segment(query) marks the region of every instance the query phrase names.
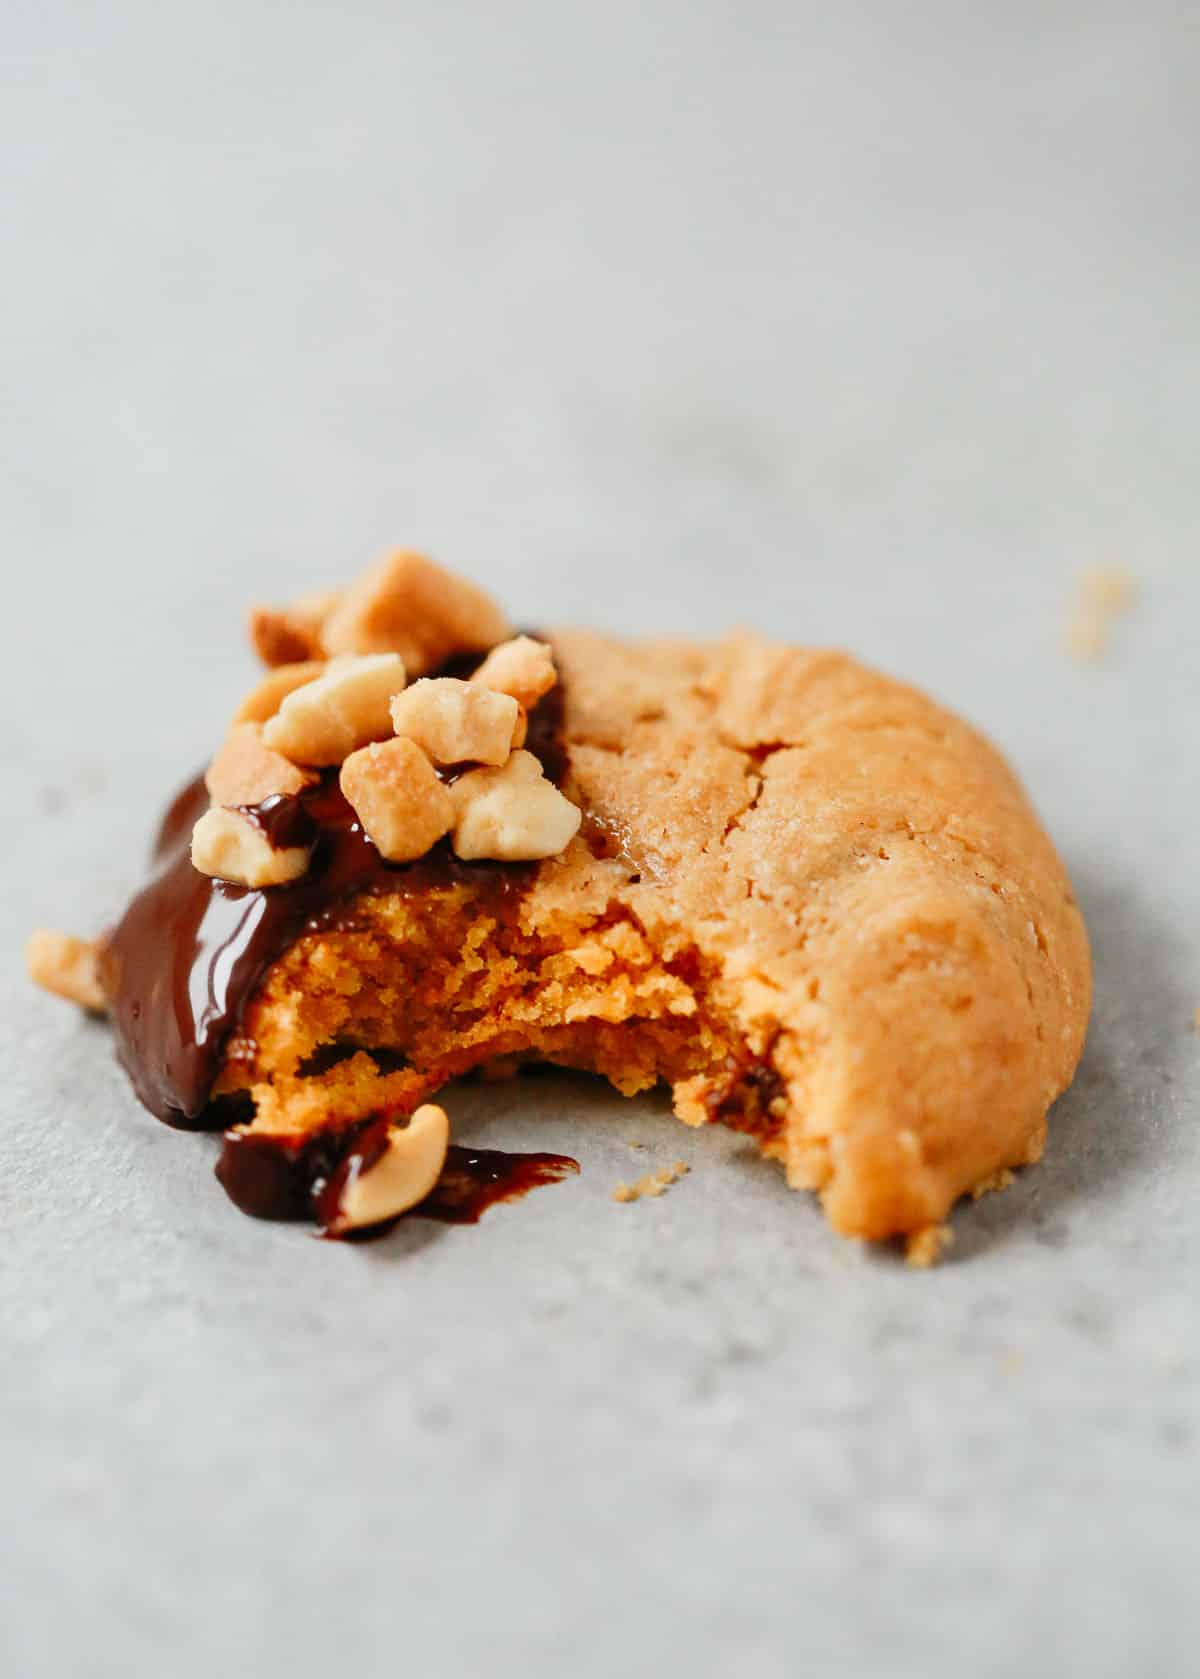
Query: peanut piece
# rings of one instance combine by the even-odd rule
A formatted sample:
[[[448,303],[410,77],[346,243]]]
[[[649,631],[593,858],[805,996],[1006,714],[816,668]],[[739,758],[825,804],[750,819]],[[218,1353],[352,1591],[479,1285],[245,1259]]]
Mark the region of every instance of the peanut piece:
[[[577,833],[583,813],[543,776],[540,762],[526,751],[516,751],[503,768],[480,769],[464,775],[449,790],[457,814],[452,843],[456,855],[465,860],[490,859],[513,861],[542,859],[560,854]]]
[[[284,664],[269,672],[243,702],[233,720],[235,724],[250,722],[264,723],[277,713],[282,702],[291,692],[322,675],[326,667],[324,660],[309,660],[304,662]]]
[[[250,640],[263,662],[270,666],[281,666],[297,662],[318,660],[324,657],[323,626],[342,598],[340,591],[309,594],[285,608],[260,607],[252,610],[249,620]]]
[[[107,999],[101,982],[99,968],[100,944],[53,930],[37,930],[30,936],[25,949],[26,968],[30,978],[43,989],[76,1004],[87,1011],[100,1014],[107,1013]]]
[[[369,837],[387,861],[406,862],[423,856],[453,827],[455,812],[450,795],[422,750],[412,740],[397,738],[356,751],[343,764],[339,784]]]
[[[495,647],[471,678],[471,682],[512,696],[524,710],[529,711],[554,687],[558,679],[552,653],[547,645],[526,636],[520,636]]]
[[[198,820],[193,831],[191,853],[192,865],[201,873],[236,885],[257,889],[286,884],[302,876],[308,868],[311,853],[307,847],[274,848],[264,834],[242,815],[220,807],[214,807]]]
[[[265,665],[276,666],[315,659],[320,656],[316,638],[308,628],[295,622],[284,609],[263,608],[252,609],[247,623],[251,644]]]
[[[296,795],[315,780],[314,774],[298,768],[287,758],[263,745],[261,724],[243,723],[233,727],[209,768],[205,780],[213,804],[223,806],[256,805],[275,795]]]
[[[391,732],[390,700],[406,686],[405,664],[397,654],[333,659],[321,677],[294,690],[284,699],[276,716],[263,725],[264,744],[300,765],[324,766],[339,763],[369,741],[384,738]]]
[[[510,633],[505,615],[484,592],[417,553],[400,552],[380,562],[351,587],[322,629],[323,644],[330,654],[394,651],[401,654],[412,676],[425,675],[459,652],[484,652]]]
[[[381,1158],[359,1175],[351,1177],[341,1190],[335,1215],[327,1227],[331,1234],[367,1227],[395,1217],[419,1203],[432,1191],[442,1171],[449,1143],[449,1121],[444,1109],[431,1103],[418,1107],[406,1127],[390,1126],[388,1148]]]
[[[517,701],[507,695],[451,678],[422,679],[393,699],[390,708],[396,735],[412,740],[436,763],[445,765],[470,762],[499,766],[507,761],[521,714]]]

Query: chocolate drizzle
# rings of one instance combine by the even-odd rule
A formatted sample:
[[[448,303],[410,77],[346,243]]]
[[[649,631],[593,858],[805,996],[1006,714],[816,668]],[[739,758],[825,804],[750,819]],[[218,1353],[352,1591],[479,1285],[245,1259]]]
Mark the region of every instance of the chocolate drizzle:
[[[165,1122],[190,1129],[221,1129],[228,1120],[208,1105],[226,1045],[267,970],[302,933],[339,925],[360,895],[386,891],[422,892],[465,880],[501,896],[526,890],[537,865],[458,861],[445,841],[419,862],[397,866],[383,861],[339,789],[336,769],[297,797],[275,797],[244,811],[277,846],[313,845],[312,865],[299,881],[287,886],[254,891],[207,878],[191,866],[191,830],[209,802],[202,778],[180,791],[164,818],[155,847],[156,872],[107,940],[103,968],[120,1058],[142,1103]],[[563,695],[557,686],[531,714],[527,745],[553,780],[562,779],[566,763],[562,737]],[[460,661],[447,673],[466,674]]]
[[[499,1202],[518,1199],[534,1188],[559,1181],[580,1171],[578,1162],[567,1156],[545,1152],[525,1153],[472,1149],[451,1145],[441,1179],[427,1198],[412,1213],[451,1224],[477,1223],[484,1212]]]

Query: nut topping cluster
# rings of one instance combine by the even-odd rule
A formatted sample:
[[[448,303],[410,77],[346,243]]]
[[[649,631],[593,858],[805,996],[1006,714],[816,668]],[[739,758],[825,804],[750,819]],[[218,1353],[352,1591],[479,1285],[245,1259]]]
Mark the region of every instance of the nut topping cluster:
[[[537,759],[524,750],[528,713],[558,681],[550,648],[526,636],[513,637],[502,613],[482,592],[418,555],[403,552],[384,561],[342,594],[310,597],[284,610],[260,609],[251,616],[251,638],[271,670],[242,705],[205,779],[213,805],[193,830],[192,861],[199,872],[253,889],[295,881],[308,870],[312,854],[306,846],[276,847],[245,811],[272,797],[302,794],[324,769],[340,766],[340,787],[368,836],[388,862],[414,862],[448,834],[456,855],[466,860],[530,861],[558,855],[578,831],[582,814],[544,775]],[[488,654],[470,680],[426,675],[458,655]]]

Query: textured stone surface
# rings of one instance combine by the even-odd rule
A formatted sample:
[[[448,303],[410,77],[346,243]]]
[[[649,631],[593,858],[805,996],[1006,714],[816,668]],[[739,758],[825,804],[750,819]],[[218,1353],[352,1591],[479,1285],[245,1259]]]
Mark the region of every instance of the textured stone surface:
[[[1200,1488],[1200,1036],[1200,924],[1195,396],[1195,29],[1173,5],[879,6],[428,6],[75,6],[50,0],[9,24],[0,108],[6,192],[0,442],[6,473],[1,763],[8,813],[0,969],[0,1666],[25,1676],[394,1673],[789,1675],[819,1665],[852,1675],[1191,1673]],[[412,1223],[386,1244],[342,1249],[237,1216],[211,1179],[212,1143],[166,1131],[134,1107],[101,1029],[25,989],[18,945],[40,921],[90,931],[118,908],[166,789],[204,759],[252,671],[234,632],[248,593],[280,600],[348,574],[395,540],[421,543],[492,582],[518,619],[710,633],[734,617],[800,640],[842,642],[962,708],[1012,753],[1072,866],[1097,945],[1098,1011],[1080,1082],[1055,1113],[1045,1166],[961,1215],[951,1264],[927,1276],[840,1242],[733,1138],[685,1133],[661,1111],[564,1078],[456,1095],[452,1112],[472,1136],[577,1153],[584,1174],[461,1231]],[[1128,565],[1143,588],[1105,666],[1081,670],[1060,652],[1073,578],[1088,564]],[[659,1200],[614,1206],[611,1186],[681,1157],[693,1171]]]

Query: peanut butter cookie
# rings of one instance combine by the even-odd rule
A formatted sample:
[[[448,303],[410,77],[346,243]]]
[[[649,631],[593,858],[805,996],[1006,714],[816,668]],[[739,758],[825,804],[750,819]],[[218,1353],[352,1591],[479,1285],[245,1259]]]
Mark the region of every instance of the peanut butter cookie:
[[[156,874],[94,956],[125,1064],[144,1103],[176,1124],[229,1128],[221,1180],[248,1211],[311,1215],[336,1232],[404,1210],[446,1153],[445,1128],[426,1105],[452,1079],[474,1069],[539,1061],[598,1072],[629,1097],[665,1080],[681,1121],[745,1131],[799,1189],[815,1190],[837,1232],[872,1239],[933,1231],[959,1197],[1041,1156],[1049,1106],[1073,1078],[1091,1006],[1088,940],[1065,870],[1012,773],[986,739],[924,696],[835,652],[789,648],[745,635],[710,644],[624,641],[576,630],[512,639],[504,616],[470,585],[439,586],[432,563],[404,555],[340,596],[253,618],[264,658],[308,661],[289,681],[259,687],[208,777],[183,793],[162,829]],[[214,804],[223,788],[269,794],[256,804]],[[266,622],[291,625],[291,637],[263,638]],[[402,1133],[420,1110],[422,1146]],[[255,1159],[253,1184],[229,1162]],[[95,978],[78,1000],[96,1006]],[[384,1139],[364,1153],[368,1128]]]

